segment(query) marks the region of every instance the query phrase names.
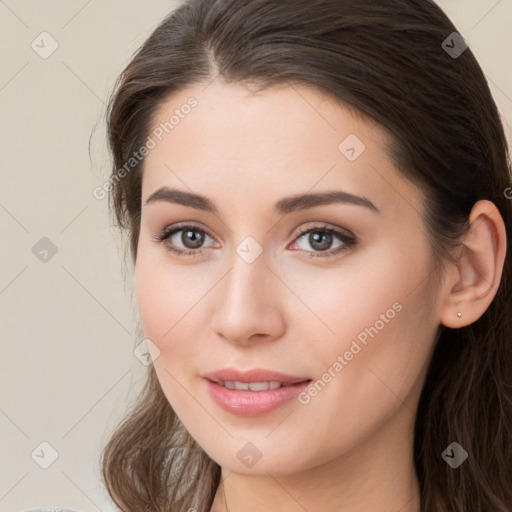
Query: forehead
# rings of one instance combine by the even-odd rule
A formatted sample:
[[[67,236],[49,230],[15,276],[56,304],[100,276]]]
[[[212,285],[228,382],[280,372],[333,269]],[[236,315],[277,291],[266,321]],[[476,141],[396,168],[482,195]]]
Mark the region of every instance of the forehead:
[[[146,198],[159,187],[166,185],[179,187],[221,198],[230,197],[231,202],[244,201],[249,196],[275,198],[281,195],[305,192],[311,190],[342,189],[350,193],[371,197],[374,203],[383,208],[389,203],[393,204],[405,195],[410,197],[409,203],[420,200],[419,192],[414,186],[397,173],[387,153],[389,136],[383,128],[371,120],[354,114],[345,106],[311,87],[295,85],[286,85],[263,90],[257,93],[241,84],[227,84],[217,80],[209,84],[197,84],[173,94],[159,108],[152,119],[150,135],[154,142],[154,147],[145,158],[142,197]]]

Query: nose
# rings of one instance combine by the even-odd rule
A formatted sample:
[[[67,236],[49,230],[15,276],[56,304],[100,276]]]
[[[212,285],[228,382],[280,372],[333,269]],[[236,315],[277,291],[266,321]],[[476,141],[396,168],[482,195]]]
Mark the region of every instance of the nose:
[[[266,259],[261,255],[254,261],[249,263],[237,254],[234,258],[232,267],[219,284],[216,298],[218,302],[212,318],[212,328],[217,335],[225,340],[238,345],[251,345],[257,340],[273,340],[282,336],[285,326],[282,307],[280,300],[282,284],[268,267]]]

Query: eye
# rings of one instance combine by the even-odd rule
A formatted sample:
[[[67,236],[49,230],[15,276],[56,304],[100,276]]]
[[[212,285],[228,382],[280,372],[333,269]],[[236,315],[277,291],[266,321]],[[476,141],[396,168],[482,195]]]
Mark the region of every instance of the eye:
[[[323,224],[305,228],[301,228],[295,236],[294,243],[304,242],[314,249],[312,251],[299,247],[308,257],[326,257],[340,253],[345,251],[357,244],[357,240],[353,235],[349,235],[339,230],[331,228]],[[208,238],[215,241],[205,230],[196,225],[190,224],[183,224],[168,227],[158,234],[153,236],[154,240],[164,244],[165,248],[170,252],[183,256],[191,257],[198,256],[206,252],[203,245]],[[337,240],[341,242],[337,247],[332,248],[333,243]]]
[[[205,253],[204,248],[201,247],[207,238],[214,240],[206,231],[195,225],[184,224],[184,225],[173,226],[165,228],[162,232],[152,237],[158,242],[164,243],[166,250],[173,253],[186,256],[197,256]],[[179,247],[180,244],[185,247]]]
[[[355,236],[347,234],[341,231],[331,228],[326,225],[317,225],[307,228],[301,228],[295,238],[298,242],[307,242],[303,245],[308,245],[314,249],[312,251],[298,247],[305,252],[308,257],[326,257],[340,253],[345,251],[357,244],[357,240]],[[341,243],[333,249],[332,246],[337,238]]]

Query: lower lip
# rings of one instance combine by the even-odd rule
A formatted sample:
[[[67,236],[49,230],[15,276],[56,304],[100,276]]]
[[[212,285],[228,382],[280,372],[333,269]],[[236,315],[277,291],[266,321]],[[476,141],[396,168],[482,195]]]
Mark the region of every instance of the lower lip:
[[[259,416],[270,412],[278,408],[299,395],[312,381],[307,381],[288,386],[281,387],[273,390],[258,391],[242,390],[232,390],[206,379],[209,394],[215,403],[228,412],[238,416]]]

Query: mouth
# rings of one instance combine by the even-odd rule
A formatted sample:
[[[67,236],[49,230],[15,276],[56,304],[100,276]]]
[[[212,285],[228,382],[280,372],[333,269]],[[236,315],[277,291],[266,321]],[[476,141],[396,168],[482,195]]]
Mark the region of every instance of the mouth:
[[[231,390],[246,391],[261,391],[272,390],[277,389],[281,387],[287,387],[295,385],[291,383],[285,383],[277,381],[248,382],[237,381],[210,381]]]
[[[225,368],[203,375],[202,377],[231,389],[244,390],[251,389],[246,386],[254,385],[252,389],[254,391],[270,389],[275,389],[279,387],[291,385],[311,380],[309,377],[298,377],[275,371],[258,368],[244,371],[233,368]]]
[[[233,369],[225,369],[202,376],[206,382],[208,391],[212,400],[225,411],[238,416],[260,416],[270,412],[287,403],[297,396],[308,386],[312,379],[301,377],[295,377],[278,372],[259,369],[244,372]]]

